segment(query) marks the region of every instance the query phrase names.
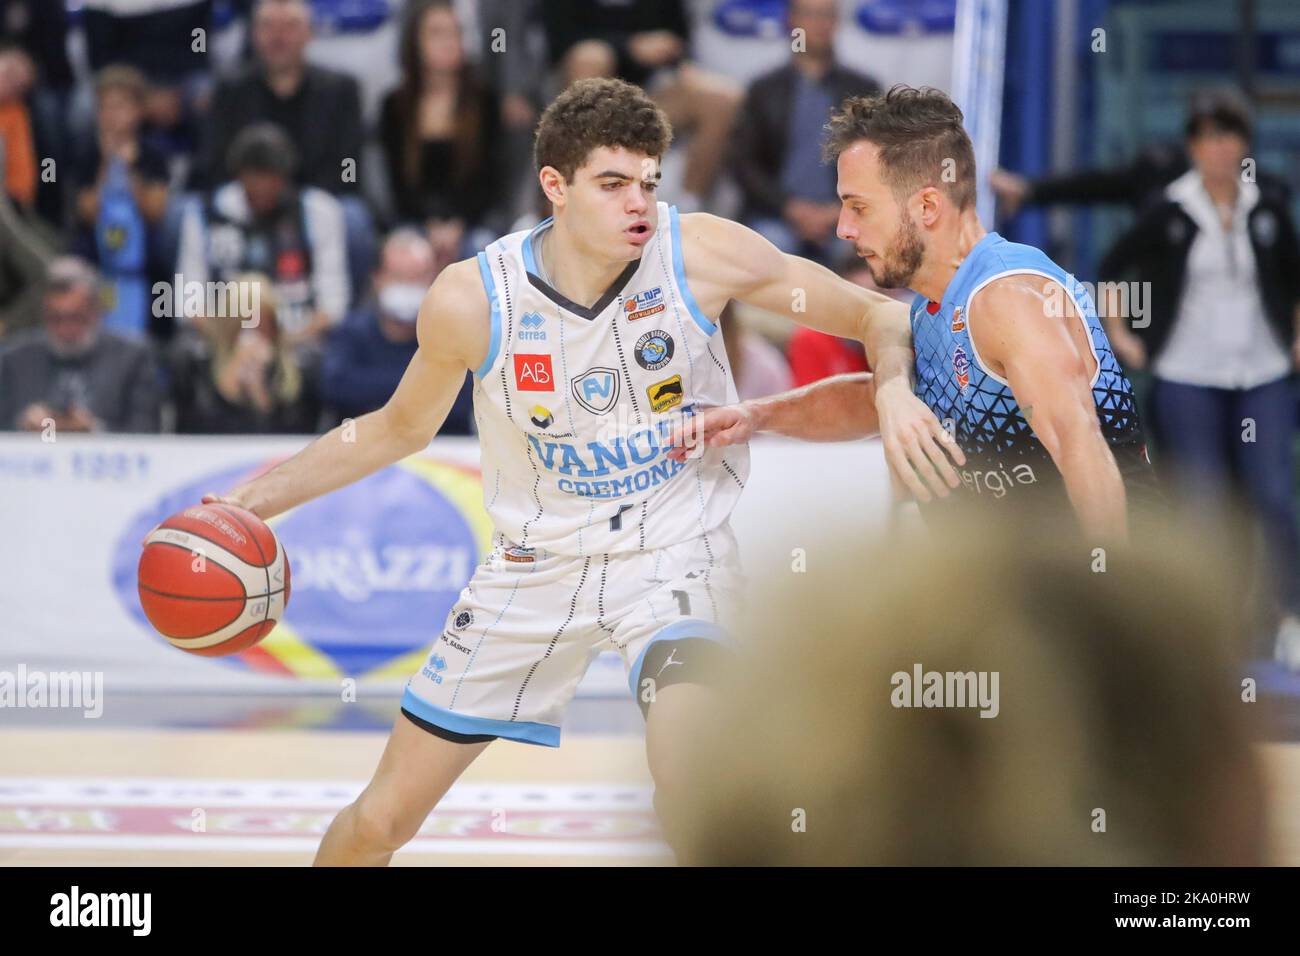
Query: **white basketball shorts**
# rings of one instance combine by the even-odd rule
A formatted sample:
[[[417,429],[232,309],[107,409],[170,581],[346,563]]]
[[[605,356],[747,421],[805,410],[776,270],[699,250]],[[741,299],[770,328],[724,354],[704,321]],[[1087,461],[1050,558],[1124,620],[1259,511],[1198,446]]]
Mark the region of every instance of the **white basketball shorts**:
[[[731,652],[732,640],[721,626],[731,615],[743,586],[736,541],[728,524],[674,546],[651,551],[577,557],[519,548],[498,534],[496,548],[476,570],[449,616],[423,667],[408,682],[401,709],[414,722],[447,739],[466,741],[500,738],[558,747],[563,715],[592,659],[603,650],[613,649],[623,657],[629,684],[639,703],[647,698],[643,676],[661,686],[680,680],[695,680]]]

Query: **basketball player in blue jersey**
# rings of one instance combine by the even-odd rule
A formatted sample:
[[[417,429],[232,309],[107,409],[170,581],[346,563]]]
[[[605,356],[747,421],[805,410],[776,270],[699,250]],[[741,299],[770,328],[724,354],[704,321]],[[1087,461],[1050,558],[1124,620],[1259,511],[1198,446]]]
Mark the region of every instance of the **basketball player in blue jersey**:
[[[683,786],[674,742],[692,732],[709,691],[704,684],[729,653],[723,624],[743,585],[729,516],[748,475],[747,448],[707,449],[684,460],[671,459],[668,434],[697,409],[738,400],[715,321],[732,297],[864,344],[876,370],[884,418],[912,436],[913,467],[935,470],[930,458],[944,459],[942,426],[908,388],[913,358],[906,306],[843,281],[822,266],[785,254],[744,226],[705,214],[681,215],[655,198],[660,163],[671,136],[666,118],[641,90],[616,79],[575,83],[546,110],[536,131],[535,162],[554,215],[535,228],[503,237],[474,258],[448,266],[428,291],[417,320],[419,348],[388,404],[321,437],[297,455],[221,498],[267,519],[426,448],[472,369],[486,508],[495,527],[491,551],[448,614],[425,665],[411,678],[380,765],[366,790],[333,821],[321,844],[316,863],[384,865],[412,837],[459,774],[496,738],[558,747],[563,714],[590,661],[605,647],[620,653],[646,722],[646,747],[658,805]]]
[[[974,153],[958,107],[941,91],[897,86],[882,96],[848,99],[830,123],[825,155],[837,164],[841,212],[837,234],[853,243],[879,286],[919,292],[910,314],[915,353],[915,394],[929,406],[964,455],[958,493],[948,500],[1021,510],[1071,505],[1079,526],[1092,540],[1123,540],[1127,533],[1127,491],[1147,498],[1154,481],[1130,385],[1117,363],[1087,291],[1041,251],[986,231],[977,216]],[[937,478],[927,456],[910,452],[916,434],[890,421],[889,393],[909,387],[902,376],[886,381],[859,375],[838,377],[771,398],[706,411],[691,422],[692,440],[712,449],[746,441],[757,430],[817,440],[841,440],[881,432],[891,466],[925,507]]]

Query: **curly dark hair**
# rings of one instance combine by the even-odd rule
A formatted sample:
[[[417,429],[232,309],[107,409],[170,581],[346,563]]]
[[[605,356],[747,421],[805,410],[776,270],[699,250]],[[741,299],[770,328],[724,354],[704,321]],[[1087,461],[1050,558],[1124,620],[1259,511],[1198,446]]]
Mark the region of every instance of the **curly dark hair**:
[[[600,147],[616,147],[658,158],[664,155],[672,139],[671,127],[665,115],[641,88],[618,79],[597,78],[577,81],[557,97],[545,110],[538,124],[534,144],[534,158],[538,170],[551,165],[569,182],[593,150]]]
[[[899,83],[882,95],[848,98],[826,126],[828,133],[823,154],[827,162],[834,163],[845,149],[863,139],[878,146],[884,181],[900,200],[931,184],[948,195],[960,210],[976,202],[975,160],[972,143],[963,126],[963,112],[943,91],[928,87],[918,89]]]

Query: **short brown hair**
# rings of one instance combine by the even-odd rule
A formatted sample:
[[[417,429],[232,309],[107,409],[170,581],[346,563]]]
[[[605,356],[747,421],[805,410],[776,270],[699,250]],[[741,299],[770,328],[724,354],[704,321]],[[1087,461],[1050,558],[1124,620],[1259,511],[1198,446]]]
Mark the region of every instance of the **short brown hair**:
[[[961,210],[975,203],[976,196],[974,149],[963,124],[963,113],[943,91],[928,87],[918,89],[900,83],[882,95],[848,98],[827,125],[828,134],[823,157],[833,164],[842,152],[858,141],[866,140],[878,146],[884,181],[900,199],[931,184],[946,193]]]
[[[95,92],[98,97],[110,90],[120,90],[128,94],[139,104],[144,104],[148,87],[148,82],[144,74],[135,67],[124,64],[114,64],[103,67],[95,76]]]
[[[658,158],[664,155],[672,139],[671,127],[665,115],[642,89],[619,79],[597,78],[577,81],[555,99],[544,112],[537,127],[534,148],[537,169],[553,166],[568,182],[594,149],[601,147],[620,148]]]

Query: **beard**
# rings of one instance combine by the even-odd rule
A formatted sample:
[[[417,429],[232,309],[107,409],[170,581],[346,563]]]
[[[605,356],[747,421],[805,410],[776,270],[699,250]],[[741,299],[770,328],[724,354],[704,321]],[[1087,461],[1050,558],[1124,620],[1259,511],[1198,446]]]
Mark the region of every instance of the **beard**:
[[[909,215],[904,211],[900,218],[900,228],[892,244],[881,254],[878,266],[864,259],[874,282],[883,289],[907,288],[916,272],[922,264],[924,256],[924,246],[919,230]]]

